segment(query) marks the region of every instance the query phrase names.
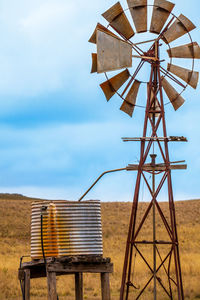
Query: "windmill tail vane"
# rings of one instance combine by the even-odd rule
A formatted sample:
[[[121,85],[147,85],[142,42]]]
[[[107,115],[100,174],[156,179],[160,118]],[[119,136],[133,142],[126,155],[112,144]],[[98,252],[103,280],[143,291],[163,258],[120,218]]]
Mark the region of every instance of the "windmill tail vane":
[[[174,4],[164,0],[155,0],[153,5],[149,5],[146,0],[127,0],[128,9],[124,10],[119,1],[101,15],[108,23],[107,27],[98,23],[88,42],[96,44],[97,52],[92,54],[92,66],[91,73],[105,73],[106,79],[100,86],[107,100],[110,101],[113,96],[118,95],[122,101],[120,110],[132,117],[136,107],[145,107],[145,112],[142,137],[124,138],[123,141],[138,141],[140,145],[140,159],[137,165],[130,164],[126,167],[126,171],[136,171],[137,175],[128,232],[119,300],[140,299],[145,295],[150,299],[149,292],[151,285],[153,300],[160,299],[165,295],[170,299],[184,300],[184,296],[179,248],[171,171],[184,169],[188,168],[182,161],[172,162],[169,155],[169,142],[187,142],[185,137],[167,136],[165,113],[166,104],[170,103],[176,111],[185,103],[182,93],[188,86],[197,89],[199,74],[194,68],[194,61],[200,58],[200,48],[197,42],[193,42],[190,33],[196,27],[187,17],[181,14],[177,17],[173,14]],[[139,205],[141,181],[144,181],[150,200],[145,211],[139,214]],[[147,275],[147,280],[139,284],[135,282],[137,273],[134,252],[137,253]],[[137,34],[148,32],[156,35],[156,39],[137,42]],[[169,204],[168,212],[163,211],[158,199],[162,191],[165,191],[166,200]],[[137,77],[142,74],[145,63],[150,66],[149,80],[145,83]],[[149,237],[143,235],[149,218],[151,218],[152,233]],[[142,105],[136,101],[145,99],[138,96],[143,86],[147,91],[146,99]],[[164,64],[162,42],[167,48],[166,53],[169,59],[167,66]],[[149,11],[148,7],[152,7],[151,23],[149,29],[147,20]],[[188,40],[186,44],[173,44],[183,37]],[[161,237],[158,228],[158,217],[161,223],[164,233]],[[191,69],[184,68],[184,62],[191,63]],[[147,249],[153,255],[147,255]],[[116,73],[110,76],[111,71]],[[146,135],[150,130],[150,136]]]

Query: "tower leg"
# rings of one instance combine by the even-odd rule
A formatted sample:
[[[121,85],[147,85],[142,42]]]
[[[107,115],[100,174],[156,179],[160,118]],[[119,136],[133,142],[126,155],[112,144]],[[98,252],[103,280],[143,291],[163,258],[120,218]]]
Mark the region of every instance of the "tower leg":
[[[180,300],[184,300],[184,296],[182,279],[181,268],[180,258],[179,249],[178,238],[176,221],[175,208],[172,190],[171,173],[169,177],[168,175],[168,186],[170,193],[171,197],[169,197],[169,206],[171,221],[172,232],[174,243],[174,257],[175,265],[176,277],[178,293],[178,299]]]
[[[123,269],[121,286],[120,293],[120,300],[124,300],[124,294],[126,289],[126,296],[126,300],[128,295],[129,290],[129,286],[131,270],[132,258],[132,249],[133,251],[131,244],[132,236],[133,236],[135,232],[134,231],[136,219],[138,203],[138,199],[140,183],[141,179],[141,174],[139,171],[138,174],[136,182],[136,186],[135,191],[133,204],[131,214],[129,225],[129,228],[127,240],[125,253],[124,264]],[[129,270],[128,273],[128,281],[127,278],[127,269]]]

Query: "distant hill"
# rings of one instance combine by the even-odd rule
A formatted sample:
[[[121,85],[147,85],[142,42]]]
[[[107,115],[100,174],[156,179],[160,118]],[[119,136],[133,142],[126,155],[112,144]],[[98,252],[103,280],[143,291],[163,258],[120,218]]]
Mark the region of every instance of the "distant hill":
[[[20,199],[24,199],[29,200],[27,199],[32,199],[34,198],[27,197],[21,194],[15,193],[0,193],[0,199],[13,199],[11,200]]]
[[[18,200],[33,200],[31,201],[38,200],[43,200],[45,199],[31,197],[25,196],[21,194],[15,193],[0,193],[0,199]]]

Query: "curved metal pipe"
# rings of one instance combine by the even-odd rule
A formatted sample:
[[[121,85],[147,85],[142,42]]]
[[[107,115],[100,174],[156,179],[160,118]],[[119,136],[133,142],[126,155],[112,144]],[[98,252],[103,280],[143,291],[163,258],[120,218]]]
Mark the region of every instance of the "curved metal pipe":
[[[127,170],[126,166],[125,168],[115,169],[106,171],[102,173],[90,187],[79,199],[78,201],[81,201],[88,193],[96,184],[105,174],[119,171]]]

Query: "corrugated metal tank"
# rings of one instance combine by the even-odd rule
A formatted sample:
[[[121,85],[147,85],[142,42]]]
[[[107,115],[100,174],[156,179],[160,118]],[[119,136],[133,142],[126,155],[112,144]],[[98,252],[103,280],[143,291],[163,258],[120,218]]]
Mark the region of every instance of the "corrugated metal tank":
[[[54,257],[76,255],[103,255],[102,237],[101,212],[100,201],[95,201],[91,200],[89,201],[76,202],[74,201],[39,201],[32,203],[31,232],[31,259],[38,259],[43,258],[41,242],[41,212],[43,216],[42,227],[42,231],[44,252],[46,257]]]

